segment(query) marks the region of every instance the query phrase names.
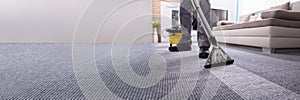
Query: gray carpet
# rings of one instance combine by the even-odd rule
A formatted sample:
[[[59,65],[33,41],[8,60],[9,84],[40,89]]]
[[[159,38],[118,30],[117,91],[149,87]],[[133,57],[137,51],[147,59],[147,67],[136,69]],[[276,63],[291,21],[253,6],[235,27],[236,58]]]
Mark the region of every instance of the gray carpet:
[[[142,77],[149,75],[152,71],[149,67],[149,60],[153,55],[158,54],[165,58],[167,67],[163,77],[157,84],[149,87],[141,88],[128,84],[120,79],[113,67],[111,44],[95,44],[95,59],[98,73],[108,89],[117,97],[121,99],[155,99],[165,99],[164,97],[177,90],[174,89],[180,81],[181,71],[187,71],[191,77],[184,77],[191,83],[195,82],[196,84],[192,91],[186,99],[194,100],[197,99],[208,99],[208,96],[213,95],[210,99],[216,100],[233,99],[237,100],[246,99],[268,99],[272,100],[276,99],[280,100],[285,99],[299,99],[300,89],[300,58],[300,53],[284,54],[286,53],[267,55],[254,50],[241,49],[238,47],[227,46],[225,49],[236,61],[235,65],[211,69],[207,70],[202,67],[205,61],[200,59],[192,59],[189,61],[194,62],[198,61],[200,65],[192,65],[189,67],[198,69],[190,71],[183,70],[181,60],[184,59],[189,59],[197,56],[197,51],[195,47],[193,51],[182,53],[171,53],[167,50],[168,44],[133,44],[128,53],[129,62],[133,71],[138,75]],[[72,61],[72,44],[0,44],[0,99],[88,99],[87,95],[82,91],[75,73]],[[219,83],[216,91],[213,91],[213,88],[206,88],[213,83]],[[219,75],[221,68],[225,68],[225,72],[220,76]],[[174,95],[174,99],[183,99]],[[184,94],[184,87],[179,93]],[[86,76],[86,78],[91,77],[95,76]],[[100,90],[93,92],[102,92]]]

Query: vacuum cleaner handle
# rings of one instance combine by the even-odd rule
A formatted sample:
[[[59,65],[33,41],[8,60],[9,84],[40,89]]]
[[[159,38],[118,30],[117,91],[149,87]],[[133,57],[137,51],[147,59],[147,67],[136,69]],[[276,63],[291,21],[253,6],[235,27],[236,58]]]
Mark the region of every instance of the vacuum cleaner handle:
[[[197,0],[191,0],[193,6],[196,11],[197,16],[197,20],[200,21],[203,27],[204,31],[205,31],[210,42],[213,46],[218,46],[218,44],[214,36],[213,35],[211,28],[204,14],[202,9],[199,4]]]

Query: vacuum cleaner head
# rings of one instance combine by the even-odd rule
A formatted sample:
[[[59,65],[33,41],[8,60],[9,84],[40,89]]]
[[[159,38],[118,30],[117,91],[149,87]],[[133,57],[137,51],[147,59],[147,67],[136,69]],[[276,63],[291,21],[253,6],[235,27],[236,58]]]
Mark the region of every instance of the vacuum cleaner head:
[[[215,67],[220,66],[229,65],[234,63],[234,60],[228,56],[220,46],[213,46],[212,50],[204,67],[207,68]]]

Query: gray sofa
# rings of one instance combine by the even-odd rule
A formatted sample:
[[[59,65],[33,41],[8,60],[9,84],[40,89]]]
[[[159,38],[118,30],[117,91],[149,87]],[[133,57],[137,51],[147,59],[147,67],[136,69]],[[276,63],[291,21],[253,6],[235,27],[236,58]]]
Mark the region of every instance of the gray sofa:
[[[300,48],[300,1],[296,1],[298,2],[288,3],[288,10],[271,10],[269,9],[245,15],[240,17],[240,23],[233,24],[214,27],[213,32],[219,42],[224,43],[243,45],[250,46],[261,47],[263,52],[268,53],[275,53],[277,48]],[[242,22],[246,17],[246,20],[250,16],[259,15],[263,19],[247,22]]]

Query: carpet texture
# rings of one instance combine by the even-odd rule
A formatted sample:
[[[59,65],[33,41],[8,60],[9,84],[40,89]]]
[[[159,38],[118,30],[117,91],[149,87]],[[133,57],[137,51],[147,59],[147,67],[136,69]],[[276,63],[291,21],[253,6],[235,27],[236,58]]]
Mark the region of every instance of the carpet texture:
[[[198,52],[195,44],[192,51],[180,53],[172,53],[168,51],[168,44],[135,44],[131,45],[129,51],[124,51],[120,57],[129,57],[128,62],[132,70],[137,76],[144,77],[157,73],[163,73],[163,77],[159,79],[158,83],[148,87],[137,87],[138,84],[129,84],[125,82],[119,77],[115,68],[119,70],[127,70],[128,68],[114,63],[113,58],[117,56],[113,51],[118,49],[122,50],[123,46],[117,46],[112,50],[114,45],[102,43],[100,44],[95,44],[95,62],[98,74],[105,84],[106,88],[119,99],[141,100],[152,100],[163,99],[174,91],[179,91],[178,94],[185,94],[186,89],[195,83],[195,86],[190,93],[187,93],[188,97],[184,98],[178,97],[180,95],[172,95],[175,100],[188,99],[192,100],[205,99],[221,100],[228,99],[234,100],[253,99],[269,99],[276,100],[291,99],[295,100],[300,99],[300,53],[286,54],[274,54],[270,55],[255,51],[247,50],[229,46],[224,47],[225,50],[235,61],[234,65],[228,66],[223,66],[218,68],[204,69],[203,66],[206,60],[200,59],[196,59]],[[0,99],[88,99],[78,81],[81,77],[76,76],[78,72],[73,66],[72,51],[72,44],[44,44],[0,44]],[[158,55],[164,59],[166,67],[164,72],[160,69],[151,68],[154,55]],[[178,89],[174,89],[180,82],[181,78],[188,82],[186,85]],[[84,78],[94,77],[94,73],[86,76]],[[187,68],[183,68],[184,63],[189,63]],[[139,81],[128,77],[129,81]],[[182,77],[182,73],[186,73],[187,77]],[[212,87],[217,85],[217,89]],[[93,92],[102,92],[100,90]],[[160,66],[155,64],[152,66]],[[194,64],[196,62],[199,64]]]

